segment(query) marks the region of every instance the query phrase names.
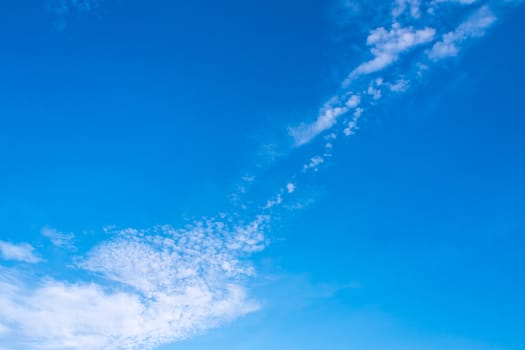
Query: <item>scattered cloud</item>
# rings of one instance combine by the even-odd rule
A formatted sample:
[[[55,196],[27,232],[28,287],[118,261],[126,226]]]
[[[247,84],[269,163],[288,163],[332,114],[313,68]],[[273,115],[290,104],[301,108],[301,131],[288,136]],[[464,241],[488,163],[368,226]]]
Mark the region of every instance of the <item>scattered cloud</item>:
[[[409,10],[410,14],[413,18],[418,18],[421,16],[420,9],[421,5],[420,0],[395,0],[392,12],[392,15],[395,19],[405,13],[407,9]]]
[[[293,137],[295,145],[300,146],[307,143],[324,131],[329,129],[335,125],[338,118],[359,105],[361,100],[360,96],[356,94],[348,94],[341,97],[335,97],[326,103],[316,121],[310,124],[302,124],[297,127],[291,128],[289,130],[290,135]]]
[[[315,170],[313,171],[318,171],[319,166],[323,163],[324,163],[324,161],[323,157],[319,156],[313,156],[308,163],[304,165],[303,170],[305,171],[311,169]]]
[[[445,58],[456,56],[459,52],[461,43],[471,38],[480,37],[484,36],[486,29],[490,27],[496,20],[495,16],[488,6],[484,5],[479,9],[464,22],[457,27],[456,30],[444,34],[442,39],[436,43],[428,53],[429,58],[435,61]]]
[[[359,95],[351,95],[351,96],[346,103],[346,106],[349,108],[353,108],[357,107],[360,103],[361,99]]]
[[[422,29],[415,29],[411,26],[407,27],[402,27],[399,23],[395,22],[389,31],[382,26],[371,31],[367,39],[366,44],[371,47],[372,59],[361,64],[351,72],[344,85],[348,85],[356,76],[364,75],[380,71],[398,60],[401,54],[417,46],[431,42],[434,38],[436,31],[434,28],[426,27]]]
[[[443,3],[452,3],[464,5],[469,5],[478,2],[478,0],[433,0],[432,3],[432,4]]]
[[[353,116],[353,118],[349,121],[346,127],[343,131],[346,137],[354,134],[356,129],[358,129],[357,122],[358,120],[361,116],[364,110],[363,108],[358,108],[354,111]]]
[[[46,227],[41,230],[42,235],[50,240],[52,244],[56,246],[61,248],[65,248],[69,249],[74,248],[73,241],[76,236],[72,233],[63,233],[56,230],[56,229]]]
[[[255,181],[255,176],[244,176],[241,178],[244,182],[248,182],[249,183]]]
[[[337,118],[344,114],[348,111],[348,108],[343,106],[334,106],[329,102],[324,108],[318,118],[314,123],[306,125],[304,124],[294,128],[291,128],[289,131],[295,142],[296,147],[307,143],[322,132],[332,127],[336,122]]]
[[[370,85],[367,91],[368,94],[372,96],[374,100],[380,99],[382,96],[382,91],[376,88],[372,85]]]
[[[55,29],[59,31],[64,30],[67,26],[69,19],[72,15],[77,14],[90,13],[96,11],[99,7],[102,0],[48,0],[47,4],[47,8],[49,12],[55,16],[54,25]]]
[[[418,0],[395,0],[391,3],[392,15],[390,28],[383,26],[377,27],[369,32],[365,43],[373,57],[356,66],[342,83],[342,91],[331,98],[325,103],[315,121],[308,124],[303,123],[296,127],[289,128],[289,133],[293,139],[295,147],[307,144],[320,134],[334,127],[343,116],[354,110],[353,118],[344,120],[345,126],[341,131],[347,136],[354,134],[357,127],[357,122],[365,107],[376,105],[376,101],[384,97],[385,92],[401,93],[407,91],[412,81],[421,79],[423,73],[435,62],[447,57],[456,56],[465,42],[469,39],[483,36],[488,28],[496,21],[496,17],[488,5],[476,6],[477,0],[436,0],[425,2]],[[462,5],[472,5],[475,9],[473,14],[453,31],[446,32],[436,24],[444,22],[436,20],[438,5],[442,3],[454,3]],[[384,81],[375,74],[384,70],[400,59],[402,55],[414,51],[399,68],[389,70],[385,75],[392,81]],[[326,142],[325,146],[326,152],[323,156],[330,157],[333,146],[333,142]],[[509,5],[523,0],[503,0],[498,6]],[[414,22],[423,24],[419,29],[414,26]],[[351,93],[350,87],[359,93]],[[433,16],[434,20],[429,20],[429,16]],[[369,75],[373,75],[368,79],[363,79]],[[408,62],[414,65],[407,67]],[[309,168],[308,163],[304,168]]]
[[[277,205],[279,205],[283,202],[283,198],[281,194],[279,194],[273,199],[268,200],[263,208],[264,209],[269,209]]]
[[[34,254],[34,247],[27,243],[14,244],[14,243],[4,241],[0,241],[0,254],[3,259],[8,260],[24,262],[31,263],[36,263],[44,261],[41,258]]]
[[[90,12],[98,8],[100,4],[100,0],[51,0],[48,5],[49,10],[53,13],[60,15],[66,15],[72,12]]]
[[[393,83],[389,83],[388,86],[392,92],[402,92],[406,91],[409,87],[410,83],[408,80],[402,79],[400,79]]]
[[[294,192],[296,188],[296,185],[293,183],[289,183],[286,185],[287,193],[289,193],[290,194]]]
[[[59,281],[49,277],[41,279],[36,285],[22,279],[16,271],[3,269],[0,275],[0,318],[15,339],[22,339],[20,345],[27,349],[150,349],[160,344],[182,340],[256,310],[260,305],[248,297],[245,279],[256,274],[248,258],[250,254],[264,249],[267,243],[264,232],[270,217],[261,215],[244,224],[231,225],[226,221],[208,220],[183,229],[176,229],[171,226],[160,226],[145,230],[126,229],[112,232],[113,238],[96,246],[76,262],[77,268],[99,276],[97,283]]]

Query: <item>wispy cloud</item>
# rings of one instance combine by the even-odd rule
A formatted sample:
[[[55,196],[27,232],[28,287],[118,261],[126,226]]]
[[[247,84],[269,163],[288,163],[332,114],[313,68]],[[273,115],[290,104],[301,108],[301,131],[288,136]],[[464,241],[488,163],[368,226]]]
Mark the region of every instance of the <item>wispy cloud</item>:
[[[325,162],[324,158],[320,156],[313,156],[308,163],[304,165],[303,170],[306,171],[306,170],[313,169],[314,171],[318,171],[319,166]]]
[[[394,18],[396,18],[403,14],[408,9],[410,13],[411,16],[415,18],[419,18],[421,14],[420,11],[421,4],[420,0],[396,0],[393,7],[392,14]]]
[[[74,248],[73,241],[76,236],[72,233],[64,233],[60,232],[52,228],[46,227],[41,230],[42,235],[50,240],[52,244],[58,247],[63,248],[69,249]]]
[[[373,58],[361,64],[351,72],[344,85],[349,85],[354,78],[361,75],[377,72],[385,68],[398,60],[401,54],[415,47],[432,41],[436,33],[435,28],[427,27],[420,29],[416,29],[411,26],[406,27],[402,27],[399,23],[395,22],[389,30],[383,27],[377,28],[371,31],[366,41],[367,46],[371,46],[371,51]]]
[[[24,349],[149,349],[160,344],[181,340],[258,309],[258,303],[248,297],[245,281],[247,277],[254,276],[255,271],[248,258],[252,253],[263,250],[267,243],[264,233],[269,217],[259,215],[251,221],[241,224],[231,224],[227,221],[206,220],[183,229],[176,229],[171,226],[160,226],[145,230],[128,229],[112,232],[115,237],[98,245],[82,257],[76,260],[76,264],[79,269],[99,276],[99,282],[72,282],[56,280],[50,277],[44,278],[35,287],[17,276],[16,270],[0,274],[0,316],[13,338],[23,339]]]
[[[490,6],[475,0],[435,0],[431,1],[407,0],[392,0],[391,5],[390,27],[382,25],[369,31],[365,43],[372,57],[364,60],[355,66],[343,81],[341,91],[329,99],[323,106],[315,121],[288,128],[296,147],[305,145],[324,132],[330,130],[343,119],[344,125],[342,132],[347,136],[354,134],[357,127],[357,122],[364,111],[375,105],[377,100],[383,99],[386,93],[400,93],[408,90],[414,80],[419,80],[424,72],[443,58],[456,56],[469,39],[482,37],[497,19]],[[470,13],[466,20],[458,25],[456,29],[452,31],[443,24],[452,21],[465,11]],[[440,9],[446,4],[462,5],[457,14],[452,7],[440,14]],[[490,4],[499,7],[515,4],[522,1],[507,0]],[[349,2],[350,8],[359,7],[353,2]],[[390,82],[384,79],[380,75],[389,76]],[[395,69],[390,69],[395,63],[399,63]],[[445,21],[444,15],[451,17]],[[348,116],[352,110],[353,114]]]
[[[56,16],[54,24],[56,30],[60,31],[65,29],[67,26],[69,17],[75,14],[88,13],[94,12],[97,8],[98,9],[102,0],[48,0],[47,5],[48,11]]]
[[[298,146],[308,143],[310,141],[322,132],[329,129],[335,125],[338,118],[346,113],[350,110],[356,108],[359,104],[361,99],[359,95],[354,94],[350,94],[340,97],[334,97],[332,100],[328,101],[322,109],[316,121],[310,124],[303,124],[289,129],[289,133],[293,137],[295,145]]]
[[[48,6],[49,10],[56,14],[61,15],[66,15],[72,12],[90,12],[98,8],[100,4],[100,0],[52,0],[48,2]]]
[[[496,21],[496,17],[486,4],[478,10],[454,30],[443,35],[442,39],[434,44],[434,45],[428,54],[429,58],[435,61],[445,58],[455,56],[458,54],[461,44],[468,39],[483,36],[488,28]]]
[[[31,263],[36,263],[44,261],[34,253],[34,247],[27,243],[23,243],[17,244],[9,242],[4,241],[0,241],[0,254],[4,260],[8,260],[24,262]]]

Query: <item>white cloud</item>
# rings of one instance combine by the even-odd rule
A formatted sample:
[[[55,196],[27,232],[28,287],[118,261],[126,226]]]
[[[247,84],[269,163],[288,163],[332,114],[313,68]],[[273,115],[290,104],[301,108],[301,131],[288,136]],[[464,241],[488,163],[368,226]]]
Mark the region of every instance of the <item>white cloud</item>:
[[[259,216],[246,224],[234,225],[223,222],[209,220],[184,229],[176,229],[170,226],[160,226],[144,231],[130,229],[113,232],[114,238],[100,244],[76,262],[78,267],[100,277],[100,283],[68,282],[45,278],[36,285],[31,285],[17,277],[17,272],[0,274],[0,318],[25,349],[150,349],[160,344],[181,340],[256,310],[259,305],[248,298],[244,282],[247,276],[254,276],[255,270],[247,259],[250,253],[262,250],[266,244],[264,233],[268,220],[268,216]]]
[[[349,96],[338,98],[340,97],[335,97],[326,103],[316,121],[310,124],[303,124],[289,129],[290,134],[293,138],[296,146],[300,146],[306,144],[322,132],[327,130],[334,126],[338,118],[359,105],[361,101],[361,97],[356,94],[350,94]]]
[[[279,205],[282,203],[283,199],[281,194],[279,194],[274,198],[276,199],[272,199],[268,200],[266,204],[263,208],[264,209],[269,209],[277,205]]]
[[[342,132],[347,136],[353,135],[354,134],[356,129],[358,129],[357,122],[358,120],[361,116],[364,110],[363,108],[357,108],[354,112],[352,120],[349,121],[346,128]]]
[[[324,161],[323,157],[319,156],[315,156],[310,159],[309,163],[305,164],[303,168],[304,172],[305,171],[309,169],[313,169],[315,171],[317,171],[319,167]]]
[[[394,5],[392,12],[392,16],[395,18],[399,17],[401,15],[408,9],[410,10],[410,15],[415,18],[419,18],[421,14],[420,9],[421,5],[420,0],[395,0]]]
[[[436,43],[428,53],[429,58],[435,61],[445,58],[456,56],[459,52],[461,44],[468,39],[483,36],[488,28],[496,21],[496,18],[488,6],[484,5],[479,9],[464,22],[457,27],[456,30],[444,34],[442,40]]]
[[[367,39],[367,45],[371,47],[371,52],[374,57],[370,60],[363,63],[353,70],[349,77],[345,82],[347,86],[351,80],[357,76],[377,72],[383,69],[398,60],[399,55],[415,47],[432,41],[436,32],[434,28],[427,27],[422,29],[415,29],[412,27],[403,27],[398,23],[394,23],[389,31],[382,26],[371,31]]]
[[[255,176],[250,176],[246,175],[248,176],[243,176],[241,179],[244,181],[249,183],[255,181]]]
[[[410,82],[408,80],[402,79],[400,79],[396,81],[396,82],[388,84],[389,87],[392,92],[402,92],[406,91],[409,87]]]
[[[452,3],[464,5],[469,5],[474,3],[478,1],[479,0],[433,0],[432,3],[432,4],[443,3]]]
[[[372,85],[371,84],[368,88],[367,93],[372,96],[373,99],[376,100],[381,98],[382,97],[382,93],[380,89],[378,89]]]
[[[18,261],[30,263],[37,263],[43,260],[32,252],[34,252],[34,247],[27,243],[16,244],[4,241],[0,241],[0,253],[3,259],[8,260]]]
[[[343,106],[332,105],[332,103],[328,103],[323,109],[315,122],[307,125],[303,124],[289,130],[290,134],[293,138],[296,146],[304,145],[322,132],[331,128],[336,122],[337,118],[349,111],[349,107]]]
[[[361,99],[359,95],[351,95],[351,97],[347,100],[346,105],[349,108],[353,108],[357,107],[360,103]]]
[[[290,194],[294,192],[296,188],[295,184],[293,183],[288,183],[286,186],[287,192]]]
[[[5,325],[1,323],[0,324],[0,336],[5,334],[9,333],[10,329]],[[1,347],[0,350],[2,349]]]
[[[46,227],[41,230],[41,234],[46,237],[51,241],[53,245],[63,248],[73,248],[72,242],[75,237],[74,233],[63,233],[56,230],[56,229]]]

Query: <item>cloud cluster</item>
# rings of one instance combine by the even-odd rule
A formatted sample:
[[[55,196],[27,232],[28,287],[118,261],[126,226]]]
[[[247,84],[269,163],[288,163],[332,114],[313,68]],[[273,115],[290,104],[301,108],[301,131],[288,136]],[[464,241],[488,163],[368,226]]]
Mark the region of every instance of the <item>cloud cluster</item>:
[[[464,22],[458,26],[455,30],[444,34],[441,40],[435,43],[428,54],[429,58],[435,61],[445,58],[455,56],[458,54],[461,44],[471,38],[480,37],[484,35],[486,31],[496,20],[495,16],[486,4],[479,9]]]
[[[348,85],[356,76],[377,72],[385,68],[399,59],[401,54],[415,47],[432,41],[436,33],[435,28],[427,27],[420,29],[415,29],[411,26],[403,27],[395,21],[389,31],[382,26],[371,31],[367,38],[366,44],[371,47],[371,51],[373,58],[361,64],[351,72],[345,84]]]
[[[370,30],[366,38],[366,44],[372,56],[357,64],[342,83],[342,91],[330,98],[323,106],[316,120],[310,123],[304,123],[288,129],[296,147],[307,144],[320,134],[334,127],[342,119],[344,123],[343,134],[347,136],[354,134],[357,127],[357,122],[364,110],[375,105],[383,97],[385,92],[398,93],[406,91],[411,84],[412,79],[420,79],[423,71],[440,60],[457,55],[462,47],[471,39],[482,37],[497,19],[488,4],[482,4],[477,0],[433,0],[425,2],[418,0],[392,0],[391,7],[390,27],[380,26]],[[443,18],[438,18],[440,5],[463,5],[459,11],[467,11],[471,14],[452,31],[442,28]],[[408,61],[403,63],[404,71],[392,73],[389,68],[406,56]],[[506,6],[517,2],[513,0],[492,3],[492,6]],[[305,168],[316,168],[317,164],[306,163]],[[383,78],[385,73],[394,79],[388,81]],[[349,118],[345,116],[353,111]],[[445,12],[451,13],[452,8]]]
[[[97,282],[70,282],[44,278],[34,285],[17,276],[17,271],[4,269],[0,275],[0,319],[3,323],[0,340],[8,338],[23,349],[149,349],[160,344],[181,340],[256,310],[259,305],[247,296],[245,279],[256,274],[247,257],[253,253],[262,250],[267,244],[264,231],[269,219],[265,216],[259,216],[245,224],[232,225],[227,222],[208,220],[183,229],[176,229],[171,226],[159,226],[149,230],[130,229],[112,232],[113,238],[98,245],[76,261],[77,268],[99,277]]]
[[[356,108],[360,103],[361,97],[355,94],[349,94],[341,97],[335,97],[326,103],[322,109],[316,121],[310,124],[302,124],[289,130],[290,135],[293,137],[295,145],[298,146],[308,143],[310,141],[322,132],[329,129],[335,125],[338,118],[352,109]]]
[[[34,253],[34,247],[27,243],[16,244],[9,242],[4,241],[0,241],[0,254],[3,259],[8,260],[24,262],[29,263],[37,263],[43,260]]]

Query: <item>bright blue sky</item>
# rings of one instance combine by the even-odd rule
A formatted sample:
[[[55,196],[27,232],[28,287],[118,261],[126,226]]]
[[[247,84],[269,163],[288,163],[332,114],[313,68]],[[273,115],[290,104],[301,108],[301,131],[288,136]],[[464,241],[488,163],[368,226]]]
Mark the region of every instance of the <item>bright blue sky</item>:
[[[525,257],[525,145],[523,39],[525,8],[517,1],[418,0],[370,1],[233,1],[186,3],[128,0],[26,0],[0,3],[0,163],[0,349],[219,349],[493,350],[525,349]]]

